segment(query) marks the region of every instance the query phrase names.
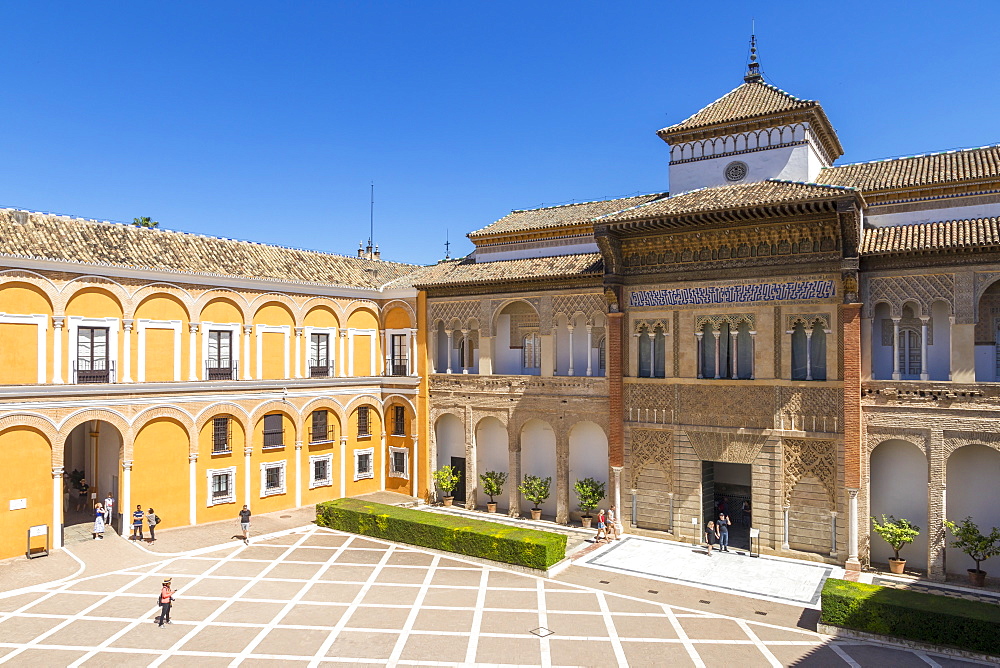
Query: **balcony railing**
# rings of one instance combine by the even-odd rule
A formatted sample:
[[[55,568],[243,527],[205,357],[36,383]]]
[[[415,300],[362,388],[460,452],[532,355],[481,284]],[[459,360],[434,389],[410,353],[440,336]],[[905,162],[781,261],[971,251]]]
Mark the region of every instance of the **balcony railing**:
[[[401,360],[392,360],[391,364],[388,367],[389,371],[388,375],[395,376],[404,376],[409,375],[408,360],[405,359]]]
[[[264,430],[263,435],[263,448],[279,448],[284,447],[284,429],[278,430]]]
[[[309,443],[319,443],[331,441],[333,436],[333,429],[332,425],[328,425],[325,429],[321,429],[315,432],[311,426],[309,429]]]
[[[116,382],[115,371],[115,365],[113,361],[105,360],[94,360],[93,366],[99,368],[90,368],[90,365],[84,365],[89,368],[82,368],[79,361],[74,362],[73,369],[74,383],[82,384],[87,383],[112,383]]]
[[[309,377],[314,378],[333,377],[332,366],[328,365],[310,365],[309,370]]]
[[[209,381],[220,380],[238,380],[238,362],[234,361],[216,360],[209,360],[206,364],[206,372],[205,376]]]

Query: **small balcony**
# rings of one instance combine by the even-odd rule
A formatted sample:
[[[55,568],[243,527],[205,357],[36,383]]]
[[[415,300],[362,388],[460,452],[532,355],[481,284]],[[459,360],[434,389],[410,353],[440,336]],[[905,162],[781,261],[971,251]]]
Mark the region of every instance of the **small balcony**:
[[[331,377],[333,376],[332,367],[328,365],[309,365],[309,378],[320,378]]]
[[[205,378],[210,381],[227,380],[238,380],[238,362],[234,361],[218,360],[209,360],[206,364]]]
[[[116,382],[115,373],[115,366],[113,361],[105,360],[95,360],[91,363],[78,361],[74,363],[73,373],[74,379],[74,383],[81,384],[104,383],[112,383]]]
[[[263,449],[275,449],[284,447],[284,429],[280,429],[276,430],[264,430],[263,435]]]

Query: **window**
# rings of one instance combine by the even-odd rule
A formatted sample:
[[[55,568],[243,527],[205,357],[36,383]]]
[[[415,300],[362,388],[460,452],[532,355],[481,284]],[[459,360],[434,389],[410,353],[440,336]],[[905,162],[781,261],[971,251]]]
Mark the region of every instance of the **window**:
[[[390,477],[404,478],[408,480],[408,449],[404,448],[389,447],[390,467]]]
[[[919,376],[921,372],[921,336],[918,331],[904,328],[900,328],[899,342],[898,345],[899,367],[900,374],[904,376],[911,375]]]
[[[223,469],[213,469],[207,471],[208,488],[207,505],[210,506],[227,503],[231,503],[235,501],[235,478],[236,466]]]
[[[540,367],[540,339],[538,333],[528,333],[522,339],[522,367],[525,369],[536,369]]]
[[[209,334],[206,364],[208,380],[234,380],[232,357],[232,331],[210,330]]]
[[[599,375],[605,375],[606,369],[606,338],[601,338],[598,344],[598,365]]]
[[[284,447],[283,430],[283,416],[280,414],[270,414],[264,416],[263,435],[263,448],[279,448]]]
[[[213,454],[226,453],[231,452],[231,429],[229,417],[218,417],[213,419]]]
[[[405,426],[405,407],[397,405],[393,407],[393,436],[405,436],[406,433]]]
[[[405,376],[408,372],[407,338],[405,334],[391,334],[391,376]]]
[[[329,454],[325,455],[316,455],[310,456],[310,488],[332,485],[332,455]]]
[[[328,411],[324,409],[312,412],[311,417],[310,443],[314,443],[323,442],[331,440],[331,436],[328,421]]]
[[[263,497],[285,493],[285,461],[280,462],[266,463],[261,464],[261,497]]]
[[[792,380],[826,380],[826,337],[821,321],[817,320],[807,325],[800,320],[791,331],[792,357]],[[919,358],[917,365],[919,374]]]
[[[373,467],[373,458],[374,448],[354,450],[355,469],[354,480],[357,481],[363,479],[370,479],[374,478]]]
[[[310,377],[327,377],[331,375],[330,367],[329,342],[329,334],[321,333],[314,333],[310,335],[309,352],[309,357]]]
[[[639,362],[638,371],[639,377],[660,378],[665,377],[665,333],[660,325],[651,330],[649,326],[643,326],[637,335],[638,358]]]
[[[358,437],[364,437],[371,436],[370,427],[370,417],[369,413],[370,409],[368,406],[362,406],[358,408]]]
[[[108,352],[108,328],[92,327],[79,327],[77,339],[78,347],[76,383],[103,383],[110,382],[110,364]]]

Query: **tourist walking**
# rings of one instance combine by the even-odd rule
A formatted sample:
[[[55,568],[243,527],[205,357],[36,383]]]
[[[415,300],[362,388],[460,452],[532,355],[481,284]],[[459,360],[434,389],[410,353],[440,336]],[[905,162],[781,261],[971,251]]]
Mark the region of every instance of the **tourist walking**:
[[[141,541],[143,538],[143,522],[144,514],[141,507],[141,504],[137,504],[136,509],[132,514],[132,530],[131,539],[134,540],[137,538]]]
[[[705,537],[707,546],[708,556],[711,556],[713,546],[718,545],[719,541],[719,532],[713,520],[708,520],[706,528]]]
[[[149,508],[146,513],[146,520],[150,535],[149,542],[151,543],[155,541],[155,527],[160,522],[160,518],[155,514],[153,508]]]
[[[244,543],[249,545],[249,534],[251,513],[247,505],[244,505],[242,509],[239,513],[239,520],[242,530]]]
[[[741,523],[745,526],[749,526],[751,522],[751,506],[749,500],[744,500],[742,506],[742,510]]]
[[[603,509],[600,509],[597,518],[597,533],[594,540],[595,543],[600,541],[603,533],[605,541],[609,542],[605,513]]]
[[[163,581],[161,591],[158,597],[158,603],[161,609],[160,615],[158,619],[159,623],[158,625],[161,629],[164,624],[171,624],[170,617],[171,606],[174,599],[173,595],[174,593],[171,587],[171,578],[168,578]]]
[[[717,522],[717,526],[720,540],[720,550],[724,552],[728,552],[729,536],[729,526],[731,526],[731,520],[727,514],[720,512]]]
[[[618,523],[618,516],[616,507],[613,503],[608,510],[607,519],[607,524],[610,535],[612,536],[614,540],[620,540],[620,526]]]
[[[95,516],[93,531],[93,539],[103,539],[105,528],[105,513],[104,509],[100,503],[97,503],[94,510]]]
[[[113,510],[115,503],[113,492],[109,491],[107,494],[103,504],[104,508],[105,524],[108,526],[113,526]]]

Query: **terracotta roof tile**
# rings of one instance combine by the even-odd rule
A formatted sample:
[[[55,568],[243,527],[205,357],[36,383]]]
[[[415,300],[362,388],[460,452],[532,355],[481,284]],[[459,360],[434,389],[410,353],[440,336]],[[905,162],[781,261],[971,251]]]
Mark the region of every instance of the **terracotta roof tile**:
[[[274,280],[375,289],[419,268],[414,265],[354,258],[326,253],[157,229],[139,228],[132,226],[0,208],[0,257],[7,256],[182,273],[225,276],[246,279]]]
[[[580,224],[601,216],[635,206],[642,203],[665,197],[665,192],[646,195],[525,210],[517,210],[495,222],[479,230],[469,233],[468,238],[474,239],[501,234]]]
[[[953,250],[979,248],[1000,247],[1000,218],[986,218],[925,223],[909,225],[870,228],[866,229],[861,249],[862,254],[872,255],[920,251]]]
[[[735,122],[761,116],[819,106],[817,101],[800,99],[768,83],[762,81],[745,83],[700,110],[680,123],[662,129],[657,133],[662,136],[687,131],[718,124]]]
[[[816,182],[832,185],[851,186],[867,192],[881,190],[923,186],[965,180],[1000,178],[1000,145],[983,147],[838,166],[823,169]]]
[[[603,275],[603,262],[600,253],[588,253],[560,256],[522,259],[477,263],[471,258],[439,264],[435,266],[436,271],[426,273],[413,283],[419,288],[469,284],[591,275]]]
[[[601,218],[600,223],[613,223],[644,219],[691,214],[767,205],[786,204],[833,198],[857,191],[850,188],[777,180],[763,181],[699,189],[671,197],[639,205]]]

